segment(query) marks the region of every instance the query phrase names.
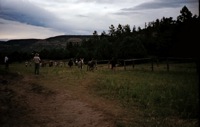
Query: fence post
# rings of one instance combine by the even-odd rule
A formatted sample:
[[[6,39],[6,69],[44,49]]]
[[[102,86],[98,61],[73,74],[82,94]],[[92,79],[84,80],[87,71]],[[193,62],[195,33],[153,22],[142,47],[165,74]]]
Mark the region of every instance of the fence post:
[[[197,58],[196,62],[196,66],[197,70],[196,70],[198,75],[198,79],[199,89],[200,91],[200,58]],[[200,95],[199,94],[199,96],[200,96]]]
[[[97,64],[98,66],[97,61],[96,59],[95,63],[95,67],[97,71]]]
[[[126,70],[126,63],[124,59],[124,70]]]
[[[167,71],[169,71],[169,60],[167,56]]]
[[[153,72],[154,70],[153,58],[151,58],[151,68]]]
[[[159,58],[156,58],[156,64],[158,68],[159,66]]]
[[[134,59],[133,61],[133,66],[132,64],[133,68],[134,70],[135,64]]]

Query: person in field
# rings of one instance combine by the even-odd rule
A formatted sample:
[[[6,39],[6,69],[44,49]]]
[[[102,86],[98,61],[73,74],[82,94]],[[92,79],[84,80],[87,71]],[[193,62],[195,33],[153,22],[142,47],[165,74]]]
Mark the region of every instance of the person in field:
[[[41,60],[38,53],[36,53],[33,59],[33,61],[35,64],[34,73],[35,75],[39,75],[40,63]]]
[[[8,69],[9,67],[9,58],[6,56],[5,55],[4,61],[5,65],[5,69]]]

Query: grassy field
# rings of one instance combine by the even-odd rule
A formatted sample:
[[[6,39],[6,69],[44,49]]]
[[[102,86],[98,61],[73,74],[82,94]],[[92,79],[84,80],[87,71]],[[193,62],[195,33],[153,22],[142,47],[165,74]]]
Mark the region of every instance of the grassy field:
[[[116,118],[117,124],[118,127],[130,127],[136,125],[135,123],[138,122],[137,125],[152,127],[173,127],[177,126],[186,127],[194,127],[198,126],[199,106],[199,95],[198,76],[196,70],[196,65],[192,63],[184,63],[180,64],[176,63],[170,66],[170,71],[166,70],[166,64],[161,64],[152,71],[149,64],[144,64],[136,65],[133,69],[130,65],[126,71],[121,67],[117,67],[115,71],[109,69],[107,65],[98,65],[97,70],[91,71],[86,71],[86,66],[81,70],[76,67],[70,68],[66,66],[64,67],[40,67],[40,76],[34,76],[37,78],[37,82],[51,89],[67,89],[73,91],[78,94],[83,93],[81,94],[86,94],[84,91],[91,96],[96,96],[101,97],[110,101],[115,101],[119,102],[119,105],[128,112],[127,116],[122,116],[122,118]],[[33,67],[25,67],[23,63],[15,63],[10,65],[9,71],[17,73],[21,75],[33,75]],[[136,116],[137,114],[137,119],[133,120]],[[140,111],[140,115],[136,113]]]

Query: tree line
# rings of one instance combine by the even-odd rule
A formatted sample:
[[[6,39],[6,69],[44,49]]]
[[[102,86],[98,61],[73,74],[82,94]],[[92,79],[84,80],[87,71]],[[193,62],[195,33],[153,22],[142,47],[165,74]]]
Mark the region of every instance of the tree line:
[[[199,30],[199,16],[193,15],[189,9],[185,6],[180,10],[180,14],[175,21],[172,17],[168,18],[164,17],[148,23],[145,23],[145,27],[142,29],[141,27],[135,28],[137,27],[133,26],[132,30],[128,24],[124,25],[120,24],[117,26],[111,25],[109,27],[108,34],[104,31],[100,34],[95,30],[92,37],[88,39],[84,39],[81,44],[75,44],[71,42],[67,43],[65,48],[55,49],[43,49],[40,51],[38,51],[42,59],[53,59],[57,60],[60,59],[81,58],[85,58],[86,60],[95,59],[110,59],[113,57],[120,59],[141,58],[153,56],[154,57],[170,57],[174,56],[179,57],[198,57],[198,47],[199,39],[197,34]],[[10,57],[12,57],[13,61],[19,60],[21,61],[31,59],[33,54],[21,52],[10,53]]]
[[[68,52],[68,57],[81,57],[101,59],[109,59],[113,57],[120,59],[139,58],[151,56],[164,57],[169,57],[173,56],[182,57],[198,57],[197,52],[198,38],[197,31],[199,31],[199,18],[197,15],[193,15],[185,5],[181,10],[179,15],[175,21],[172,17],[167,18],[163,17],[162,19],[150,22],[145,24],[145,28],[141,29],[140,27],[136,28],[135,26],[131,29],[129,25],[123,25],[119,24],[116,28],[113,24],[109,27],[108,34],[104,30],[99,36],[97,31],[93,31],[93,36],[91,39],[83,41],[82,45],[73,45],[70,43],[67,44],[66,48]]]

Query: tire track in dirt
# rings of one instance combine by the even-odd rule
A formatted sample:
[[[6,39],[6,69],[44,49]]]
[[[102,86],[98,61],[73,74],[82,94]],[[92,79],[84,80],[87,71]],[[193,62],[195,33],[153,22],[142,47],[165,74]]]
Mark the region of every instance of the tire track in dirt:
[[[52,92],[54,93],[52,94],[45,94],[45,90],[48,93],[48,92],[49,91],[44,88],[42,89],[41,89],[39,93],[34,91],[30,92],[30,91],[26,93],[27,95],[27,102],[32,110],[32,114],[29,114],[30,118],[37,118],[33,124],[32,122],[32,126],[35,127],[39,126],[46,127],[115,127],[115,125],[110,116],[99,110],[93,105],[92,104],[87,102],[82,99],[79,99],[78,96],[74,97],[72,91],[62,90],[60,89]],[[34,78],[32,77],[25,77],[24,80],[26,83],[34,82]],[[34,84],[33,83],[32,88]]]
[[[42,95],[36,96],[30,96],[29,99],[32,102],[29,102],[34,113],[29,115],[35,118],[39,118],[39,119],[36,123],[42,124],[43,126],[50,127],[57,127],[55,126],[64,127],[114,127],[114,124],[109,120],[108,120],[102,112],[98,111],[93,108],[88,104],[79,100],[75,99],[68,94],[67,94],[67,90],[65,94],[61,93],[56,93],[55,95],[51,95],[51,97],[39,97]]]

